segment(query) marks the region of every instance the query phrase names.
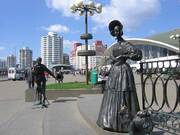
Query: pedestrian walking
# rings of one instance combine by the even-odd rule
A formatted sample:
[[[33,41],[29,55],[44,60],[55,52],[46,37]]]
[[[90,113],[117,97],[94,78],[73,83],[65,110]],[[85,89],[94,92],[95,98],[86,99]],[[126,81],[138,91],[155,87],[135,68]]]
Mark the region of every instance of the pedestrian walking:
[[[32,88],[34,88],[34,87],[35,83],[34,85],[35,79],[34,67],[31,68],[32,72]]]
[[[63,83],[64,76],[62,71],[60,69],[57,73],[57,76],[56,76],[58,83]]]
[[[32,73],[32,69],[30,68],[28,68],[26,72],[26,73],[25,77],[26,75],[26,80],[28,84],[28,88],[32,88],[32,80],[33,82],[32,78],[33,80],[32,75],[33,77]]]

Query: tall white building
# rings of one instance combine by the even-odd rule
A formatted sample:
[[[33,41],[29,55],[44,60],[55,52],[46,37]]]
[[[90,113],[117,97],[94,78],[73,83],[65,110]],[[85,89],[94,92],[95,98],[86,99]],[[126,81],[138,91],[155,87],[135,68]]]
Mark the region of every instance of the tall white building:
[[[10,56],[7,56],[7,65],[8,69],[10,67],[15,67],[16,65],[16,56],[12,55],[8,55]]]
[[[49,32],[47,36],[45,36],[41,37],[41,51],[42,63],[46,65],[48,68],[52,66],[52,65],[59,64],[63,64],[63,37],[61,36],[57,36],[59,35],[55,32]]]
[[[23,68],[32,67],[32,50],[31,50],[27,47],[25,47],[21,49],[20,48],[19,57],[20,55],[19,60],[20,64],[20,68]]]

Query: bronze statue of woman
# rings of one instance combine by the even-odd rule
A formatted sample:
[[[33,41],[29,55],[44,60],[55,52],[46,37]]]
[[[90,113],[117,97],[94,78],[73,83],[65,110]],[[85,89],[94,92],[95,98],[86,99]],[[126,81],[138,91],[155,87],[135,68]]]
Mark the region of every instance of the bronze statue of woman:
[[[111,35],[117,38],[117,43],[113,46],[112,51],[112,56],[111,54],[110,59],[112,62],[112,66],[109,73],[108,79],[106,82],[105,90],[100,110],[97,122],[97,125],[106,130],[108,130],[116,132],[128,132],[129,130],[129,125],[131,121],[136,114],[140,109],[137,96],[136,90],[135,83],[132,70],[130,66],[126,61],[127,61],[127,59],[135,60],[136,61],[141,60],[142,56],[142,52],[139,50],[133,47],[129,42],[125,41],[122,37],[123,33],[122,28],[123,30],[123,25],[118,20],[114,20],[109,24],[109,28]]]

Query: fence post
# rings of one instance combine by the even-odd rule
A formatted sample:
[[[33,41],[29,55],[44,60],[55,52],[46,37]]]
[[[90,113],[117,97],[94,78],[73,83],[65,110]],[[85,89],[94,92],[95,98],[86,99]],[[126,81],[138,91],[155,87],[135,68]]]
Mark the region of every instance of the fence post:
[[[144,111],[145,107],[144,94],[144,88],[143,75],[143,64],[144,63],[140,62],[140,70],[141,80],[141,84],[142,98],[142,108]]]

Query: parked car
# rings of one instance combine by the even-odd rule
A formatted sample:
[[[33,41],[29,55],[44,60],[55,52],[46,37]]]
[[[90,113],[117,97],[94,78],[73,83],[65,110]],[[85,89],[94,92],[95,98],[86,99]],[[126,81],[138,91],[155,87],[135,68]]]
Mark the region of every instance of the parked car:
[[[25,78],[25,71],[24,70],[13,67],[12,67],[8,69],[8,79],[11,80],[15,80],[13,81],[18,80],[24,80]]]

